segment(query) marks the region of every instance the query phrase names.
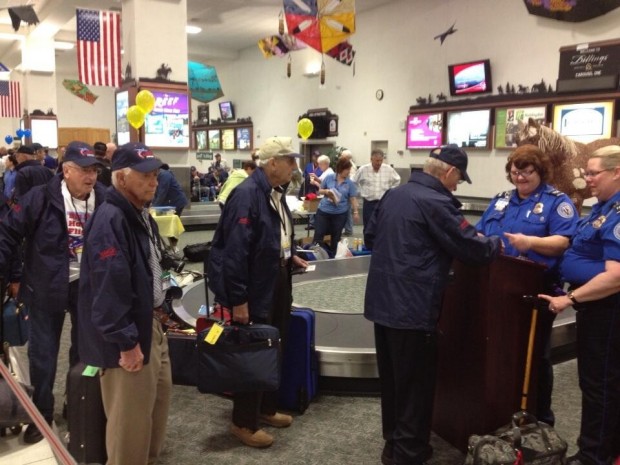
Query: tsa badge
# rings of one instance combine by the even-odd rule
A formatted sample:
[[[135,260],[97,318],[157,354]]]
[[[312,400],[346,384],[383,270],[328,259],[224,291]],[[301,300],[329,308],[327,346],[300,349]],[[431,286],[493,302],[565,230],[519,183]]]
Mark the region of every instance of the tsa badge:
[[[574,215],[574,211],[570,204],[567,202],[562,202],[557,208],[557,213],[563,218],[568,219],[573,217]]]
[[[592,227],[595,229],[599,229],[604,224],[606,220],[606,216],[604,215],[602,215],[592,222]]]
[[[534,207],[533,212],[535,214],[540,214],[542,213],[544,208],[544,204],[542,202],[538,202]]]

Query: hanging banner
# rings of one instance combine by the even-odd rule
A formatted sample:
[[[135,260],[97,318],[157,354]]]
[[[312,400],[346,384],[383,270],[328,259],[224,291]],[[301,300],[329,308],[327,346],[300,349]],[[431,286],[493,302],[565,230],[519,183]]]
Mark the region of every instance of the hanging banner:
[[[620,6],[620,0],[523,0],[529,13],[538,16],[561,21],[576,22],[580,22],[601,16],[611,11]]]

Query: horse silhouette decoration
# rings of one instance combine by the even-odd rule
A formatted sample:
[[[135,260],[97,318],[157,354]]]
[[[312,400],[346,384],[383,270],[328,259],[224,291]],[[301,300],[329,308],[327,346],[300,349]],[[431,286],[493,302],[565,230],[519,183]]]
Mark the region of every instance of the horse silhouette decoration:
[[[599,139],[586,144],[574,141],[552,129],[538,123],[530,117],[527,123],[520,120],[516,138],[517,145],[532,144],[538,146],[540,150],[549,156],[553,166],[553,172],[549,183],[570,197],[579,212],[585,199],[592,197],[592,193],[587,185],[584,175],[589,155],[599,148],[610,145],[620,145],[620,138]]]

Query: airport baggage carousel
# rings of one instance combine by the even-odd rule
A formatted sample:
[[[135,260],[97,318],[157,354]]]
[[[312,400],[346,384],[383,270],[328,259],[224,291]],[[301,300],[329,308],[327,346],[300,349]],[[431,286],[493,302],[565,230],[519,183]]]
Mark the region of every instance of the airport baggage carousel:
[[[311,262],[316,266],[316,270],[293,276],[293,305],[297,307],[307,307],[316,311],[316,346],[320,367],[320,375],[324,377],[339,378],[374,379],[378,378],[374,341],[373,324],[363,317],[363,306],[367,271],[370,261],[370,255],[344,259]],[[571,352],[575,339],[575,321],[573,309],[568,309],[556,318],[552,338],[552,353],[558,357],[564,357]],[[183,298],[174,302],[175,311],[191,324],[195,322],[199,308],[204,302],[204,284],[201,280],[185,288]],[[210,302],[214,302],[211,295]]]

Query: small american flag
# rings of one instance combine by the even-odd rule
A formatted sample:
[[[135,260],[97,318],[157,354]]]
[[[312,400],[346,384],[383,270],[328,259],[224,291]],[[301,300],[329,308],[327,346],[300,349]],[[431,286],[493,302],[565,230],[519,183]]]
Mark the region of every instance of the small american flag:
[[[79,78],[82,83],[89,85],[119,87],[121,82],[121,58],[120,13],[116,12],[77,9],[77,50],[78,56]]]
[[[20,83],[16,81],[0,81],[0,117],[20,118],[21,114],[20,87]]]

